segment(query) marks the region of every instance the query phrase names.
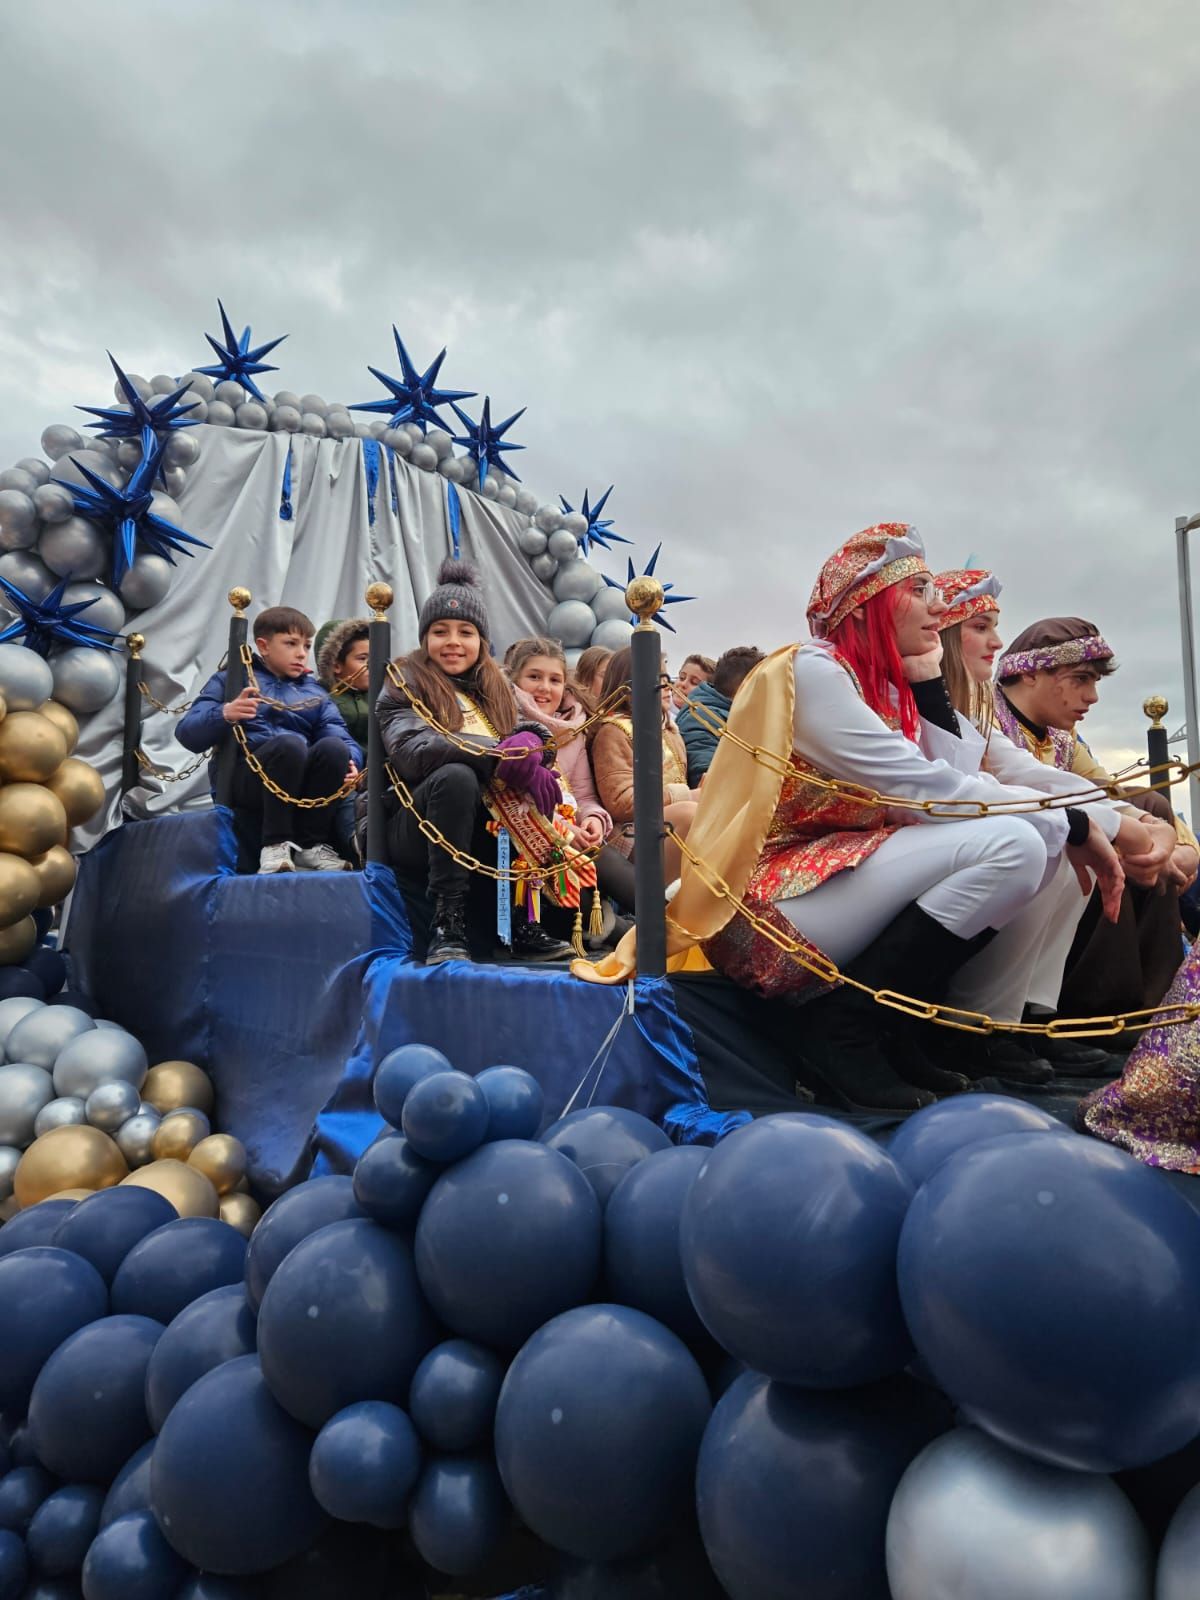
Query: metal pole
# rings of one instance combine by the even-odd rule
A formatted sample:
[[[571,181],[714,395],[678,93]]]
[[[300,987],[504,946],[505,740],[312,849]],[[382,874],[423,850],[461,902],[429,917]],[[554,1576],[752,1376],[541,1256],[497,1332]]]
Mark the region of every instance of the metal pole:
[[[253,598],[247,588],[238,586],[229,591],[228,599],[234,613],[230,620],[225,673],[225,703],[235,699],[246,685],[246,674],[240,651],[247,640],[247,621],[244,613]],[[232,733],[228,727],[217,752],[216,787],[216,804],[228,807],[232,805],[233,782],[238,752]]]
[[[384,765],[385,753],[375,707],[384,686],[386,668],[391,655],[390,625],[386,614],[393,601],[393,589],[385,583],[374,583],[367,588],[365,598],[372,615],[369,627],[369,660],[368,669],[369,703],[367,749],[367,831],[366,858],[368,862],[387,863]]]
[[[664,837],[662,754],[661,642],[651,619],[662,606],[663,590],[657,580],[643,576],[634,579],[626,590],[627,605],[642,619],[633,632],[631,642],[631,678],[635,848],[634,861],[639,974],[652,977],[662,976],[666,969],[665,892],[662,842]]]
[[[125,689],[122,763],[120,791],[123,796],[136,786],[139,780],[138,752],[140,747],[141,717],[141,686],[144,670],[141,652],[145,643],[144,636],[138,632],[126,636],[127,658]]]
[[[1162,721],[1169,709],[1168,703],[1162,696],[1150,696],[1143,703],[1144,714],[1152,721],[1147,731],[1148,758],[1150,786],[1165,796],[1171,804],[1171,787],[1169,781],[1169,745],[1168,732]]]
[[[1187,734],[1187,754],[1189,766],[1200,760],[1200,727],[1197,716],[1197,702],[1194,628],[1188,532],[1199,524],[1197,518],[1176,517],[1176,531],[1182,656]],[[1193,772],[1188,783],[1190,816],[1194,825],[1200,817],[1200,774]]]

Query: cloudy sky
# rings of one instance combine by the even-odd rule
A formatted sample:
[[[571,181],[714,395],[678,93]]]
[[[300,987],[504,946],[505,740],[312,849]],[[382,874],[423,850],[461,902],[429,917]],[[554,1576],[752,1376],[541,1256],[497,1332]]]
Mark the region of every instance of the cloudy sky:
[[[617,484],[609,508],[643,557],[663,539],[662,572],[698,602],[674,611],[683,648],[771,645],[802,635],[805,602],[819,561],[846,533],[883,518],[916,522],[937,565],[977,558],[1003,576],[1006,637],[1038,616],[1066,611],[1096,620],[1124,664],[1087,729],[1108,756],[1143,746],[1142,697],[1167,692],[1173,728],[1183,721],[1172,519],[1200,508],[1198,400],[1200,17],[1193,0],[526,0],[416,4],[154,3],[0,0],[7,69],[0,104],[0,465],[35,450],[42,426],[108,394],[106,346],[134,372],[178,372],[205,358],[217,295],[262,338],[290,331],[276,385],[348,401],[375,397],[367,362],[392,370],[391,322],[420,361],[447,344],[446,381],[490,394],[502,416],[524,404],[522,477],[545,497]]]

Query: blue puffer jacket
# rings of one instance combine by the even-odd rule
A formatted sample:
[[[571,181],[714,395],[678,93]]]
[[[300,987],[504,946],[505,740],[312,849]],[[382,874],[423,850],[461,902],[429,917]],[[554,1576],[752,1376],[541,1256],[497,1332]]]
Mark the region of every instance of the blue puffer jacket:
[[[709,683],[701,683],[693,691],[678,714],[676,726],[684,742],[687,754],[687,776],[689,785],[694,789],[707,771],[717,747],[719,735],[711,731],[688,709],[693,702],[699,703],[709,714],[707,721],[718,720],[722,725],[727,719],[732,702],[731,698],[720,693]]]

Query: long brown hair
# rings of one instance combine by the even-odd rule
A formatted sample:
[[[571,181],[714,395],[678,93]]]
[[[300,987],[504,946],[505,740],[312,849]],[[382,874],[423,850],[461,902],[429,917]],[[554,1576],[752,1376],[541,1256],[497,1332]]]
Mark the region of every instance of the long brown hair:
[[[585,648],[579,656],[574,669],[573,682],[576,687],[582,686],[588,695],[594,697],[594,692],[591,687],[592,681],[601,669],[606,668],[614,652],[603,646],[593,645]]]
[[[527,663],[536,657],[546,657],[559,663],[563,670],[564,680],[563,695],[556,715],[565,716],[579,704],[588,716],[596,709],[592,696],[580,685],[573,680],[568,669],[564,650],[560,642],[541,636],[532,636],[514,642],[506,654],[504,672],[514,685]]]
[[[943,647],[942,676],[952,704],[959,713],[974,723],[986,736],[995,720],[995,704],[991,683],[977,683],[970,675],[966,666],[961,643],[963,623],[957,623],[941,631],[940,638]]]
[[[632,652],[630,647],[624,647],[613,654],[607,666],[601,688],[600,704],[604,706],[607,716],[632,717],[631,681],[632,677]],[[665,708],[663,714],[663,729],[668,726],[669,718]]]
[[[424,645],[397,661],[396,666],[416,696],[422,700],[442,727],[457,733],[464,726],[464,716],[456,694],[459,690],[473,700],[501,738],[512,732],[518,719],[516,702],[511,684],[490,656],[484,654],[485,644],[481,639],[481,655],[476,665],[458,676],[449,676],[431,659]],[[393,686],[393,691],[398,696],[402,693]]]

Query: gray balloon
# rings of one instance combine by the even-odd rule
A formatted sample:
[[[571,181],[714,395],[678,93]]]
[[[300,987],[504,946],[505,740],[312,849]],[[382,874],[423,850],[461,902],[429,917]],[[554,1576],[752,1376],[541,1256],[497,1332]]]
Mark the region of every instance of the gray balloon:
[[[86,467],[96,476],[115,486],[121,484],[121,474],[114,456],[95,448],[74,451],[71,455],[60,458],[55,464],[52,471],[52,481],[73,484],[79,487],[91,488],[82,468]]]
[[[187,381],[190,393],[198,394],[205,402],[211,402],[215,396],[215,385],[210,375],[193,371],[182,376],[181,381]]]
[[[62,484],[46,483],[36,488],[32,497],[36,512],[45,523],[55,523],[63,521],[74,514],[74,501],[69,491]]]
[[[108,704],[120,690],[122,679],[121,670],[112,652],[78,645],[64,651],[51,662],[53,696],[78,715],[90,714]]]
[[[526,487],[520,486],[516,492],[516,509],[524,515],[532,517],[538,509],[538,500],[536,495]]]
[[[99,1084],[87,1097],[85,1104],[87,1121],[92,1126],[109,1133],[114,1133],[139,1110],[140,1100],[138,1088],[128,1081],[116,1080]]]
[[[547,503],[539,506],[534,515],[534,521],[537,527],[547,534],[551,534],[562,526],[563,513],[556,507],[551,504]]]
[[[549,583],[557,572],[558,564],[552,555],[545,552],[532,558],[530,562],[531,571],[542,583]]]
[[[17,490],[31,497],[38,486],[40,481],[31,474],[18,467],[11,467],[0,471],[0,490],[10,489]]]
[[[610,620],[597,624],[588,642],[591,645],[614,651],[627,647],[630,643],[632,629],[627,620]]]
[[[268,422],[268,411],[261,403],[251,400],[244,402],[237,407],[235,413],[236,426],[241,429],[253,431],[266,431]]]
[[[424,441],[425,433],[422,427],[416,422],[410,421],[401,425],[407,433],[414,444],[419,443]]]
[[[152,1108],[143,1108],[121,1125],[113,1137],[128,1165],[132,1168],[144,1166],[154,1159],[153,1142],[161,1121],[159,1113]]]
[[[0,1202],[8,1200],[13,1194],[15,1173],[22,1153],[19,1149],[9,1146],[0,1147]]]
[[[35,711],[53,692],[54,685],[51,666],[35,652],[22,645],[3,643],[0,647],[0,690],[9,711]]]
[[[372,430],[372,423],[359,419],[353,421],[353,432],[355,437],[362,439],[372,439],[378,437]]]
[[[531,559],[544,553],[547,547],[547,536],[537,528],[531,525],[520,532],[517,537],[518,546],[524,555]]]
[[[425,437],[425,442],[433,448],[439,460],[451,454],[453,450],[453,442],[451,434],[443,429],[437,428],[431,428]]]
[[[314,412],[306,411],[302,416],[301,429],[304,434],[314,437],[324,437],[326,431],[325,422],[322,416]]]
[[[50,469],[47,463],[39,458],[27,457],[16,462],[16,467],[33,477],[37,486],[45,484],[50,480]]]
[[[137,465],[142,455],[140,442],[129,440],[124,440],[119,445],[117,455],[117,465],[130,470]]]
[[[168,465],[186,468],[195,464],[200,455],[200,445],[195,435],[185,430],[174,430],[167,442],[164,451],[164,459]]]
[[[325,419],[326,432],[329,437],[337,439],[344,439],[352,436],[354,431],[354,421],[348,412],[343,409],[331,409],[327,413]]]
[[[60,1053],[68,1043],[82,1033],[94,1031],[93,1019],[80,1009],[66,1005],[44,1007],[20,1019],[9,1033],[4,1052],[10,1061],[30,1064],[52,1071]],[[59,1094],[81,1093],[79,1088],[55,1085]]]
[[[68,583],[63,596],[64,604],[74,604],[92,601],[87,610],[79,614],[80,619],[117,633],[125,622],[125,608],[114,592],[101,583],[79,581]]]
[[[580,538],[588,529],[588,519],[579,512],[564,514],[562,521],[562,527]]]
[[[25,1149],[35,1137],[35,1124],[38,1113],[54,1098],[54,1088],[49,1072],[38,1066],[25,1063],[0,1066],[0,1144]]]
[[[205,422],[207,418],[209,402],[197,390],[191,389],[183,396],[180,405],[188,407],[187,418],[189,427]]]
[[[384,443],[394,450],[396,454],[406,458],[411,455],[413,440],[405,427],[393,429],[389,428],[384,435]]]
[[[293,435],[301,430],[302,415],[298,408],[290,405],[278,405],[271,417],[271,426],[274,431],[282,431]]]
[[[215,399],[208,403],[206,422],[209,426],[226,427],[233,426],[235,421],[235,412],[233,407],[222,401]]]
[[[39,1000],[23,996],[15,996],[0,1001],[0,1061],[5,1057],[8,1036],[19,1021],[34,1011],[45,1009],[45,1003]]]
[[[37,552],[51,571],[62,577],[73,577],[81,579],[97,578],[109,568],[111,552],[110,542],[96,524],[80,516],[74,516],[43,531]]]
[[[27,550],[10,550],[0,556],[0,574],[35,599],[44,598],[55,585],[55,577],[38,557]]]
[[[511,483],[506,483],[501,486],[497,497],[499,502],[507,508],[515,508],[517,498],[515,489]]]
[[[273,399],[276,407],[289,407],[299,412],[301,408],[300,396],[292,391],[281,390],[274,394]]]
[[[148,1069],[147,1055],[138,1040],[123,1029],[92,1029],[77,1033],[59,1049],[54,1066],[54,1084],[59,1095],[78,1094],[86,1098],[101,1085],[117,1080],[127,1083],[135,1090],[140,1089]],[[74,1008],[58,1006],[47,1008],[54,1011]],[[136,1093],[132,1111],[138,1110]],[[31,1023],[25,1022],[17,1026],[27,1028]]]
[[[492,500],[498,500],[500,491],[499,481],[495,476],[489,473],[485,479],[480,492],[485,499]]]
[[[147,399],[152,393],[150,382],[140,375],[131,373],[126,375],[129,383],[143,399]],[[125,392],[119,380],[115,380],[113,388],[114,397],[118,402],[122,402],[126,399]]]
[[[66,1096],[53,1099],[40,1111],[35,1122],[35,1138],[39,1138],[54,1128],[62,1126],[83,1125],[86,1121],[85,1100],[79,1096]]]
[[[176,501],[169,495],[161,490],[156,490],[151,494],[150,510],[156,515],[177,526],[182,526],[182,513]]]
[[[169,394],[179,387],[177,380],[168,375],[158,373],[150,381],[151,391],[156,394]]]
[[[226,379],[217,383],[213,394],[216,400],[231,407],[234,411],[248,399],[248,394],[245,388],[238,382]]]
[[[908,1467],[893,1497],[886,1535],[887,1575],[893,1600],[1010,1600],[1151,1600],[1152,1562],[1146,1534],[1129,1500],[1109,1477],[1063,1470],[1027,1458],[974,1428],[958,1428],[934,1441]]]
[[[308,413],[315,415],[323,419],[328,408],[326,403],[321,396],[314,393],[308,393],[301,397],[299,408],[303,414]]]
[[[590,603],[598,590],[604,587],[601,574],[585,560],[579,559],[561,564],[552,585],[555,598],[560,601],[575,600]]]
[[[164,557],[148,550],[138,553],[119,585],[120,600],[132,611],[146,610],[158,604],[166,595],[170,587],[173,569]]]
[[[1155,1594],[1155,1600],[1197,1600],[1197,1575],[1200,1571],[1200,1484],[1185,1496],[1174,1513],[1159,1553]]]
[[[6,549],[21,549],[31,547],[36,540],[38,532],[37,512],[32,496],[19,489],[2,489],[0,493],[0,546]]]
[[[434,471],[438,464],[438,457],[433,447],[425,443],[413,444],[410,456],[413,465],[425,471]]]
[[[442,457],[438,461],[436,471],[449,482],[461,485],[463,481],[462,467],[460,458],[451,455]]]
[[[604,584],[589,598],[589,602],[596,616],[598,623],[619,620],[627,623],[630,614],[624,596],[624,588],[614,588]]]
[[[559,528],[550,534],[548,540],[548,551],[557,561],[564,562],[573,561],[577,555],[579,547],[576,535],[564,528]]]
[[[162,472],[166,493],[172,498],[176,500],[186,487],[186,471],[183,467],[165,466]]]
[[[368,422],[369,436],[382,441],[389,430],[389,425],[385,418],[374,418]]]
[[[596,625],[594,613],[586,603],[578,600],[567,600],[554,605],[546,621],[546,632],[550,637],[558,639],[566,647],[581,647],[588,643]]]
[[[51,424],[41,434],[40,444],[43,451],[52,461],[56,461],[62,456],[72,451],[78,451],[84,447],[84,440],[80,433],[74,428],[64,424]]]

